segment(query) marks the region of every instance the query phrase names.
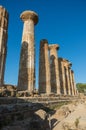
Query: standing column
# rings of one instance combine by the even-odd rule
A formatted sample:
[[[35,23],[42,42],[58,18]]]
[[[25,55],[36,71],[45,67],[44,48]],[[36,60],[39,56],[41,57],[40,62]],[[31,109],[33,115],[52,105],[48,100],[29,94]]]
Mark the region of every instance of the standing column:
[[[39,71],[39,92],[41,93],[45,93],[50,94],[51,93],[50,78],[50,67],[49,60],[48,45],[48,41],[46,39],[42,39],[44,40],[41,40],[40,45],[40,56]]]
[[[69,69],[70,79],[71,89],[71,93],[73,97],[74,95],[74,90],[73,86],[72,79],[71,69]]]
[[[73,70],[71,70],[72,78],[72,83],[73,87],[74,95],[76,95],[76,86],[74,78],[74,74]]]
[[[69,66],[67,64],[66,68],[66,72],[67,80],[68,91],[68,95],[71,95],[70,87],[70,83],[69,74]],[[68,61],[67,60],[67,62],[68,62]]]
[[[59,70],[60,80],[60,86],[62,94],[67,95],[66,86],[65,71],[64,70],[64,59],[63,58],[59,58],[59,68],[60,72]]]
[[[69,78],[69,83],[70,95],[72,95],[72,91],[71,78],[71,73],[70,72],[72,64],[71,62],[68,62],[68,66]]]
[[[8,33],[7,31],[8,27],[8,13],[5,8],[4,9],[1,5],[0,7],[0,85],[1,87],[4,83],[4,77],[5,65],[6,61],[7,47],[7,39]]]
[[[34,62],[35,62],[34,57],[34,25],[36,25],[38,21],[38,16],[35,12],[31,11],[24,11],[21,15],[20,17],[24,23],[23,31],[22,40],[22,45],[21,49],[20,62],[19,70],[18,85],[18,90],[27,90],[31,93],[34,89],[35,75],[35,70],[34,72],[35,67]]]
[[[59,94],[60,94],[60,83],[59,74],[59,70],[58,59],[57,50],[59,49],[59,45],[55,44],[51,45],[49,45],[50,53],[50,63],[51,77],[51,92],[53,92]]]

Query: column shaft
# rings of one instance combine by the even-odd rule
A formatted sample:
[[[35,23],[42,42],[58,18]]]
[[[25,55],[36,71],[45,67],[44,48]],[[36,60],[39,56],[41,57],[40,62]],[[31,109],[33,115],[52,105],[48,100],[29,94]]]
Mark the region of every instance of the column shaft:
[[[69,69],[70,68],[66,67],[66,71],[67,81],[68,91],[68,95],[71,95],[70,86],[69,73]]]
[[[59,58],[59,65],[60,73],[59,71],[60,77],[60,83],[61,93],[65,95],[67,94],[66,89],[66,84],[65,73],[64,66],[64,62],[62,58]]]
[[[22,45],[21,49],[20,62],[19,70],[18,85],[18,90],[27,90],[31,93],[33,91],[34,91],[35,74],[35,67],[34,63],[35,65],[34,61],[35,63],[34,52],[34,25],[36,21],[34,20],[38,17],[36,13],[32,11],[26,11],[21,14],[21,18],[24,22],[23,32],[22,39]]]
[[[48,45],[48,41],[44,39],[42,41],[41,39],[40,46],[40,54],[39,69],[39,92],[41,93],[45,93],[50,94],[51,93],[50,78],[50,67],[49,60]]]
[[[55,93],[60,94],[60,84],[59,71],[59,67],[58,60],[57,49],[60,47],[56,44],[51,44],[53,45],[49,45],[50,51],[50,64],[51,78],[51,91]]]
[[[7,47],[7,35],[8,31],[7,33],[8,25],[8,14],[6,10],[5,11],[5,7],[4,9],[1,5],[0,8],[0,86],[4,84],[4,79],[5,65],[6,61]]]
[[[74,73],[75,72],[71,71],[72,75],[72,83],[73,87],[74,95],[76,95],[76,86],[74,78]]]
[[[69,71],[70,75],[70,79],[71,89],[71,93],[73,97],[74,95],[74,90],[72,80],[71,68]]]

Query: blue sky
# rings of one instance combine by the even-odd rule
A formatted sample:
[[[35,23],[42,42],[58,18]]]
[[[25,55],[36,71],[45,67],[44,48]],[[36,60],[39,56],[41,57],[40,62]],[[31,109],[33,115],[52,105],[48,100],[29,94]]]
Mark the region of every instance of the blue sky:
[[[0,0],[0,5],[4,6],[8,11],[9,13],[9,17],[8,36],[8,40],[7,44],[8,48],[6,63],[5,76],[5,83],[7,83],[17,85],[18,79],[19,62],[20,56],[21,41],[22,35],[23,23],[20,18],[20,15],[23,11],[28,10],[33,10],[37,13],[39,17],[39,21],[37,25],[35,27],[35,36],[36,56],[36,87],[38,87],[38,72],[39,54],[39,50],[40,40],[43,39],[47,39],[50,45],[52,43],[53,44],[58,43],[60,47],[60,48],[58,52],[58,56],[61,57],[68,59],[72,64],[72,69],[74,70],[76,83],[80,82],[82,83],[86,83],[86,0]]]

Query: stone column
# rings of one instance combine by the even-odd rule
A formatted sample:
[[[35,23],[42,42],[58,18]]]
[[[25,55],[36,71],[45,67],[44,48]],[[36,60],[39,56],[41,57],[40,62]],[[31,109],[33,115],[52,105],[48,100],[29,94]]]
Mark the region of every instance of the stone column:
[[[58,59],[57,50],[59,49],[59,45],[57,44],[51,44],[53,45],[49,45],[50,53],[50,64],[51,78],[51,92],[53,92],[59,94],[60,94],[60,83],[59,74],[59,70]]]
[[[71,95],[74,96],[74,90],[73,86],[72,79],[71,69],[69,69],[70,78],[71,90]]]
[[[41,40],[40,45],[40,53],[39,68],[39,92],[42,93],[50,94],[51,92],[50,77],[50,69],[49,58],[48,45],[48,41],[46,39],[42,39],[44,40]]]
[[[38,16],[35,12],[31,11],[24,11],[21,15],[20,17],[24,23],[23,31],[22,40],[22,45],[21,49],[20,62],[19,70],[18,85],[18,90],[26,90],[30,92],[31,93],[32,93],[34,89],[35,75],[34,77],[35,73],[35,70],[34,72],[35,67],[34,62],[35,62],[34,57],[34,25],[36,25],[38,21]]]
[[[72,78],[72,82],[74,95],[76,95],[76,86],[74,78],[74,74],[73,70],[71,70]]]
[[[65,59],[63,59],[63,60],[64,74],[65,80],[64,84],[65,88],[64,87],[65,91],[65,94],[71,95],[71,90],[70,86],[71,88],[70,83],[70,77],[69,70],[71,65],[69,61]]]
[[[72,91],[72,87],[71,78],[71,69],[72,63],[69,62],[68,65],[69,77],[69,83],[70,95],[73,95]]]
[[[68,95],[71,95],[70,85],[69,72],[69,64],[67,60],[67,65],[64,67],[66,67],[66,71],[67,81],[68,91]]]
[[[7,48],[7,44],[8,30],[7,32],[8,28],[8,13],[4,7],[0,6],[0,85],[1,87],[4,83],[4,76],[5,66],[6,60]]]
[[[59,71],[60,79],[60,83],[61,93],[65,95],[67,95],[66,86],[65,71],[64,68],[64,59],[63,58],[59,58]]]

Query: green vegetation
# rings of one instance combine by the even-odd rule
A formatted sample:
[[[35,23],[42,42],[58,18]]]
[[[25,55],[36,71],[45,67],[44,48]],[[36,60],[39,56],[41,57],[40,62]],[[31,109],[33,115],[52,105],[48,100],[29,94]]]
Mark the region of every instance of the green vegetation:
[[[78,128],[80,121],[78,120],[82,117],[80,117],[76,119],[75,122],[75,127]]]
[[[81,83],[77,83],[76,86],[79,92],[81,93],[85,93],[86,95],[86,82],[85,84]]]

